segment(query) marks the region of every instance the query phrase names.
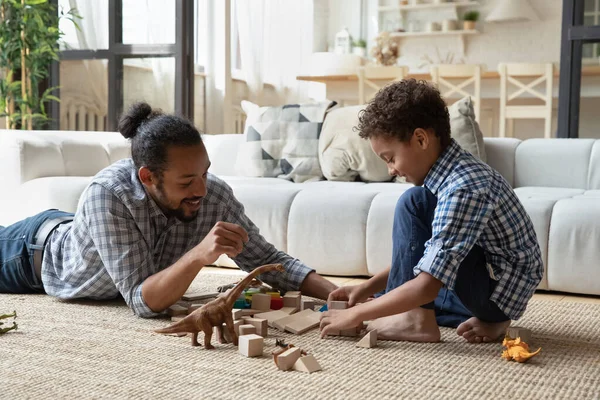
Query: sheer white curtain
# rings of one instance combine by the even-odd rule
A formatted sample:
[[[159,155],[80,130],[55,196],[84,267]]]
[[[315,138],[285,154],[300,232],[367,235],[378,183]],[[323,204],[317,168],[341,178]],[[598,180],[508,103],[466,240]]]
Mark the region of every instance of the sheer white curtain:
[[[75,8],[82,19],[77,21],[80,29],[71,30],[77,38],[75,42],[72,37],[66,37],[68,44],[74,49],[88,49],[93,50],[108,49],[108,0],[68,0],[68,8],[65,0],[61,0],[59,4],[67,10]],[[65,93],[65,97],[76,99],[84,92],[86,99],[82,99],[95,105],[101,115],[107,115],[108,92],[107,60],[91,61],[84,60],[83,64],[88,84],[88,88],[74,87],[69,89],[68,82],[61,82],[61,86],[71,93]],[[70,22],[64,21],[67,25],[73,26]]]
[[[296,76],[302,72],[303,64],[309,59],[313,49],[313,0],[235,0],[242,70],[250,90],[251,99],[260,101],[265,83],[273,84],[277,90],[279,102],[283,103],[307,100],[307,94],[305,88],[296,81]]]

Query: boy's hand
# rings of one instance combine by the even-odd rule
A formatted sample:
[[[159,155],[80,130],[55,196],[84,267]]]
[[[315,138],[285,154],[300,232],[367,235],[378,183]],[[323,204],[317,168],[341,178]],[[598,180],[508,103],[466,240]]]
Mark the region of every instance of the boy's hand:
[[[331,292],[328,298],[328,302],[333,301],[348,301],[348,306],[352,307],[358,303],[365,301],[367,299],[368,295],[362,285],[355,285],[353,286],[344,286],[337,289]]]
[[[330,310],[322,313],[320,321],[320,337],[323,338],[331,331],[355,328],[363,322],[359,321],[356,314],[353,309],[347,309],[345,310]]]

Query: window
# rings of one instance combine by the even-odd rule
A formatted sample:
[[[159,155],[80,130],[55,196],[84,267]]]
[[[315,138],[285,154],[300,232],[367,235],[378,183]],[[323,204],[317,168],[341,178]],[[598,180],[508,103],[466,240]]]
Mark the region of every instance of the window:
[[[563,1],[560,74],[559,89],[558,120],[558,129],[557,136],[564,138],[579,138],[580,116],[580,102],[582,94],[582,66],[587,60],[592,59],[598,60],[598,48],[600,40],[599,0],[574,0],[570,1]]]
[[[185,0],[52,0],[61,8],[67,9],[74,5],[83,19],[79,22],[80,30],[65,25],[61,27],[65,33],[60,62],[55,62],[52,68],[51,86],[61,86],[61,97],[65,102],[51,104],[51,114],[54,121],[54,128],[88,130],[116,130],[117,118],[129,104],[138,100],[148,100],[150,104],[165,111],[178,113],[193,120],[193,61],[194,2]],[[146,98],[152,95],[154,100]]]
[[[584,24],[582,25],[589,26],[600,25],[600,0],[585,0],[584,15]],[[600,44],[596,43],[590,43],[588,44],[584,44],[583,49],[583,64],[587,64],[598,65],[600,61]]]

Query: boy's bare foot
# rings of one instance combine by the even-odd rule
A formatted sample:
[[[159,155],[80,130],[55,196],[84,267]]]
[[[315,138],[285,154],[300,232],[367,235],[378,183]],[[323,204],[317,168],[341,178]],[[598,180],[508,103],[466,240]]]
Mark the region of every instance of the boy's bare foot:
[[[494,323],[490,323],[484,322],[475,317],[473,317],[458,326],[457,330],[457,334],[464,337],[468,342],[472,343],[493,342],[504,336],[506,330],[510,325],[511,321],[509,320],[504,322]]]
[[[386,317],[376,319],[370,322],[367,327],[367,332],[376,329],[378,339],[385,340],[403,341],[424,342],[439,342],[441,337],[440,331],[435,318],[435,311],[422,308],[420,307],[407,312]]]

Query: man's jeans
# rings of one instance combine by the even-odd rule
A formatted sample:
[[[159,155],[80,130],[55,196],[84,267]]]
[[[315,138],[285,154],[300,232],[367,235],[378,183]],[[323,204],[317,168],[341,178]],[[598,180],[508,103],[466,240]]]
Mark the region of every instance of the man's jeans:
[[[67,216],[72,216],[72,214],[56,210],[48,210],[6,227],[0,227],[0,293],[44,293],[43,285],[40,279],[36,276],[34,268],[34,251],[43,251],[43,245],[36,245],[36,235],[41,225],[47,220]]]
[[[434,302],[421,306],[426,309],[435,309],[436,319],[440,326],[456,327],[461,323],[474,316],[485,322],[500,322],[509,320],[502,311],[489,299],[497,283],[489,274],[483,249],[476,245],[470,252],[459,267],[454,290],[448,290],[443,286]],[[392,264],[386,290],[387,293],[392,290],[415,277],[413,269],[424,255],[425,243],[432,237],[432,226],[437,199],[429,190],[423,187],[413,187],[404,193],[397,202],[394,218],[393,231],[393,249]]]

